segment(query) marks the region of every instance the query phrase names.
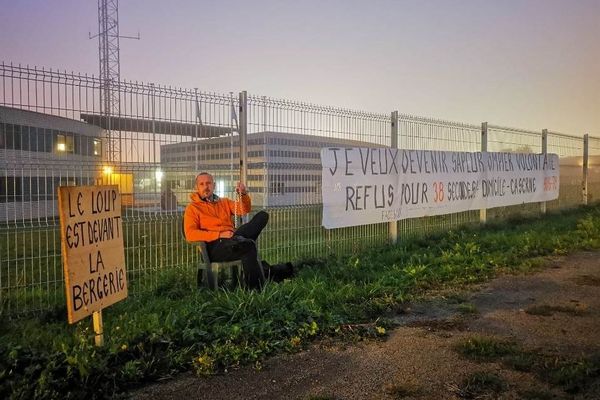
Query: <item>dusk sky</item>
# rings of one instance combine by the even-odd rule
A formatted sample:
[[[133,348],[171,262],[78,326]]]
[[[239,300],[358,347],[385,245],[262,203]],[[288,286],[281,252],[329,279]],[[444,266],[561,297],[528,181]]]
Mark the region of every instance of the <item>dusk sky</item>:
[[[485,121],[497,125],[580,135],[587,133],[600,137],[600,0],[437,0],[433,1],[277,0],[161,0],[120,0],[120,34],[134,36],[140,31],[141,41],[121,39],[121,78],[224,93],[246,90],[252,94],[381,113],[393,111],[475,124]],[[85,73],[98,74],[98,39],[88,40],[88,32],[98,32],[97,0],[0,0],[0,61]]]

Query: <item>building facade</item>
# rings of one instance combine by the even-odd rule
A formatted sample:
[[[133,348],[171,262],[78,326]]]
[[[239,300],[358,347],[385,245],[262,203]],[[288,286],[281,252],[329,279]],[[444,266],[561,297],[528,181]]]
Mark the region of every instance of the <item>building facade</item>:
[[[248,135],[248,172],[246,184],[252,194],[253,206],[270,207],[318,204],[322,202],[321,187],[322,170],[320,152],[322,147],[379,147],[376,144],[329,137],[273,132],[259,132]],[[165,185],[176,194],[179,203],[187,203],[189,193],[193,191],[195,174],[205,170],[215,177],[217,195],[231,197],[236,183],[239,179],[239,136],[229,136],[161,146],[161,164],[166,172],[175,167],[179,170],[188,170],[193,173],[166,173]]]
[[[96,183],[102,174],[103,138],[103,130],[98,127],[74,120],[36,112],[0,106],[0,221],[22,221],[57,216],[57,193],[59,185],[87,185]]]

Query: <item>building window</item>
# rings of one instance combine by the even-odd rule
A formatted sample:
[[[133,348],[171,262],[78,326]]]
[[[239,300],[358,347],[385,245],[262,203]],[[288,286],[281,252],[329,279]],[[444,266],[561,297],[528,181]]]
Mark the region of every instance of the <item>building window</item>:
[[[93,155],[96,156],[100,156],[102,155],[101,140],[97,139],[93,139]]]
[[[80,135],[76,134],[73,134],[74,149],[73,153],[83,155],[85,155],[85,149],[82,148],[82,139],[86,139],[85,136]]]
[[[74,145],[74,138],[73,134],[66,133],[68,134],[65,135],[66,141],[66,152],[71,154],[74,153],[75,146]]]
[[[22,188],[22,178],[18,177],[5,177],[0,177],[0,203],[5,203],[9,202],[22,201],[23,197]]]
[[[56,133],[55,140],[56,145],[55,150],[58,153],[65,153],[74,154],[74,139],[73,134],[66,133]]]
[[[57,134],[56,137],[55,141],[56,145],[56,150],[58,153],[62,153],[66,152],[66,142],[65,135],[61,134]]]
[[[0,149],[2,149],[6,148],[6,124],[0,122]]]
[[[30,150],[30,146],[29,135],[30,137],[29,131],[29,127],[27,126],[22,126],[21,129],[21,150],[28,151]]]
[[[284,194],[285,189],[285,185],[284,182],[270,182],[270,193],[274,195]]]
[[[67,132],[29,126],[4,123],[0,123],[0,149],[17,150],[36,152],[79,154],[85,156],[96,156],[100,157],[102,154],[102,140],[71,132]]]
[[[42,143],[43,141],[43,149],[42,151],[50,153],[53,152],[53,137],[52,130],[50,129],[44,129]],[[41,134],[42,128],[38,130]]]
[[[17,125],[10,124],[6,124],[6,148],[13,150],[21,150],[21,126]]]

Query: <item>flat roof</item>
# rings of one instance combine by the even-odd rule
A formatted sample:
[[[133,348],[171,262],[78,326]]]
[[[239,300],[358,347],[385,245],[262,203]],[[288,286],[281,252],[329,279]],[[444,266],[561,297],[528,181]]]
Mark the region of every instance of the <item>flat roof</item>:
[[[0,105],[0,122],[2,122],[39,128],[43,128],[61,130],[86,134],[90,136],[99,137],[102,133],[100,128],[75,119],[44,113],[27,109],[14,108]]]
[[[110,129],[117,131],[137,132],[184,136],[188,136],[196,138],[214,138],[228,135],[232,132],[232,128],[219,126],[171,121],[145,119],[141,118],[133,118],[114,116],[110,116]],[[87,114],[81,113],[81,119],[88,123],[105,129],[109,129],[109,121],[106,115],[94,114]]]

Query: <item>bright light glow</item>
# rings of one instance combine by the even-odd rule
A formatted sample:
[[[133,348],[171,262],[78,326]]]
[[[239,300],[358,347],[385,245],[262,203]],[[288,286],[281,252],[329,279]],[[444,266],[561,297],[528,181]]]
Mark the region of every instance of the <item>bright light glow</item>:
[[[215,194],[220,197],[224,197],[225,195],[225,181],[223,180],[218,180],[216,181],[215,190]]]
[[[103,172],[105,175],[109,175],[113,173],[113,168],[110,166],[104,166],[103,168]]]
[[[158,169],[155,173],[156,179],[157,181],[161,181],[164,175],[163,171],[159,170]]]
[[[64,152],[66,149],[65,143],[58,143],[57,146],[57,150],[60,152]]]
[[[95,156],[99,156],[100,154],[101,148],[101,144],[100,140],[94,139],[93,142],[93,155]]]

